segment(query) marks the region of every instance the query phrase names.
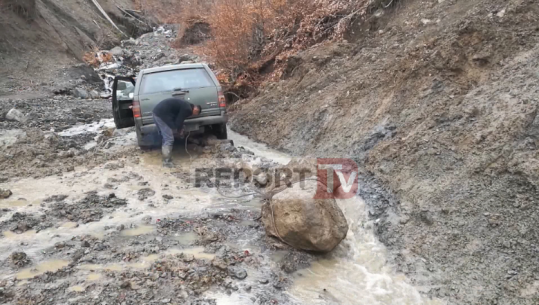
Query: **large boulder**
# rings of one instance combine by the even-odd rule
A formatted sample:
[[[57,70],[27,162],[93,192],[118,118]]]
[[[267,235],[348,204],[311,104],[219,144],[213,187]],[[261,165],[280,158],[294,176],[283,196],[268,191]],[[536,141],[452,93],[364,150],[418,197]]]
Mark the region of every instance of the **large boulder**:
[[[332,250],[345,238],[348,231],[348,225],[344,215],[334,199],[314,199],[317,187],[326,188],[321,182],[314,180],[305,180],[304,183],[296,183],[274,195],[272,199],[262,207],[262,218],[267,234],[278,238],[289,245],[298,249],[319,252],[328,252]]]

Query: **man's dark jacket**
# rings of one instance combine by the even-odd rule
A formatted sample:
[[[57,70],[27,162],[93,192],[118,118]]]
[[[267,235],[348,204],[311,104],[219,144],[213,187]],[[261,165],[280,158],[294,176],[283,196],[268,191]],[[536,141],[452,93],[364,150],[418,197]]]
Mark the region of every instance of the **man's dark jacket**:
[[[194,106],[190,103],[182,99],[176,98],[169,98],[164,100],[157,104],[153,110],[153,114],[162,119],[171,129],[176,130],[180,130],[183,128],[184,120],[192,115]]]

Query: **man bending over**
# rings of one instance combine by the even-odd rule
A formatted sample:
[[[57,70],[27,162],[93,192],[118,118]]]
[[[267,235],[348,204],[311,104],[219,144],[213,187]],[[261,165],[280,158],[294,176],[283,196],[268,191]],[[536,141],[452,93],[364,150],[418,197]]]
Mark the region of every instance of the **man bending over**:
[[[182,99],[176,98],[168,98],[157,104],[153,110],[153,119],[162,138],[163,167],[173,167],[172,159],[171,157],[175,136],[177,135],[183,138],[184,120],[189,117],[198,115],[201,111],[201,107],[197,105],[194,105]]]

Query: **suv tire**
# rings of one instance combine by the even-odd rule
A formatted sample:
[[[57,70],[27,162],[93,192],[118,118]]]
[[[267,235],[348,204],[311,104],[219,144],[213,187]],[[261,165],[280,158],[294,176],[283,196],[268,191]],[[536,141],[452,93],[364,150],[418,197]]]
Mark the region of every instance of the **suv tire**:
[[[228,138],[227,133],[227,128],[226,123],[221,123],[223,124],[218,124],[212,125],[212,131],[215,136],[219,139],[221,140],[225,140]]]

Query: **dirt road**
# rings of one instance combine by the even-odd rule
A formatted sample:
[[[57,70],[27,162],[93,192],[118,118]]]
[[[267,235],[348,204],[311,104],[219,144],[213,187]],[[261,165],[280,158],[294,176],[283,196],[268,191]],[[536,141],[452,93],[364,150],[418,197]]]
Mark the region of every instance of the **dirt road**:
[[[4,119],[0,136],[2,147],[2,180],[0,188],[10,190],[12,195],[0,201],[1,260],[0,301],[9,304],[156,304],[160,303],[183,304],[356,304],[358,298],[369,304],[443,304],[439,301],[427,300],[386,262],[386,250],[374,237],[363,201],[358,198],[340,201],[351,227],[347,239],[330,255],[318,256],[293,250],[281,243],[267,237],[259,219],[262,200],[259,196],[247,195],[248,189],[235,190],[232,197],[211,187],[194,188],[192,176],[193,168],[215,166],[221,161],[242,159],[254,164],[288,163],[290,157],[229,131],[236,145],[200,147],[189,143],[187,153],[182,145],[175,147],[176,169],[162,169],[160,151],[143,152],[136,146],[133,130],[114,130],[110,115],[110,101],[88,101],[62,97],[34,100],[2,101],[2,111],[15,105],[27,114],[30,120],[24,124]]]
[[[294,250],[266,235],[260,220],[261,197],[249,187],[223,192],[209,186],[194,187],[192,170],[240,161],[259,166],[272,166],[286,163],[292,158],[230,131],[229,136],[236,144],[205,146],[189,144],[187,153],[183,145],[175,146],[174,157],[178,166],[173,169],[162,169],[160,151],[142,151],[136,146],[134,129],[115,130],[109,100],[90,100],[61,95],[50,96],[37,92],[28,99],[28,94],[11,96],[0,100],[0,188],[11,194],[0,200],[0,302],[8,304],[320,304],[445,304],[439,300],[427,299],[387,262],[388,252],[374,235],[376,220],[369,219],[367,205],[359,198],[338,201],[350,225],[347,237],[335,251],[326,255],[315,255]],[[167,47],[167,36],[149,33],[128,46],[126,51],[141,60],[141,65],[159,65],[176,62],[184,57]],[[384,195],[367,183],[362,189],[367,199]],[[20,122],[7,119],[6,114],[15,107],[26,119]]]

